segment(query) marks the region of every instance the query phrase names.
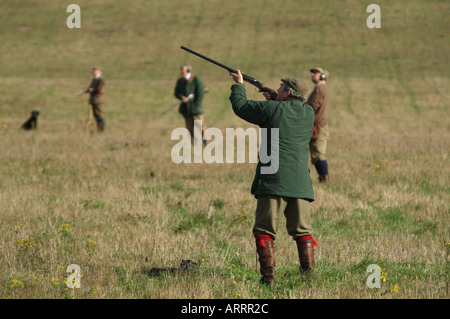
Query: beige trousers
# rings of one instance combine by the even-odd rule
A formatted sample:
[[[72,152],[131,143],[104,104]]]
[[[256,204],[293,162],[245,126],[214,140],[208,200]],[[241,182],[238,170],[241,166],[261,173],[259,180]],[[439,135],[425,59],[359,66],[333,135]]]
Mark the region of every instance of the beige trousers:
[[[329,132],[328,125],[324,125],[326,126],[320,128],[319,132],[319,136],[317,140],[311,140],[310,143],[310,151],[312,165],[319,161],[326,160],[326,155],[325,157],[327,147],[327,143],[329,136]]]
[[[309,201],[303,199],[278,196],[258,196],[255,220],[253,231],[253,235],[262,234],[270,235],[274,240],[276,236],[280,216],[282,212],[286,220],[286,226],[288,233],[294,240],[298,237],[308,235],[312,235],[311,209],[311,205]]]
[[[186,128],[188,129],[190,133],[192,138],[194,137],[194,121],[197,120],[201,120],[202,122],[202,136],[203,136],[206,129],[206,126],[203,120],[203,115],[194,115],[192,116],[184,116]]]

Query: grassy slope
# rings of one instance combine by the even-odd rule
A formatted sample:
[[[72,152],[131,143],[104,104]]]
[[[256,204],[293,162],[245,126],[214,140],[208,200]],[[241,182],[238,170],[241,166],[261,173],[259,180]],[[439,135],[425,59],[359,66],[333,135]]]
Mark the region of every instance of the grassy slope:
[[[74,262],[83,270],[82,288],[75,291],[76,298],[262,298],[357,298],[364,297],[437,298],[448,297],[449,190],[448,185],[448,57],[448,4],[443,1],[378,1],[382,11],[382,29],[372,31],[366,27],[365,3],[350,1],[333,1],[189,1],[189,9],[183,8],[184,1],[85,1],[77,1],[82,10],[82,29],[66,29],[66,4],[46,1],[0,1],[0,151],[0,270],[0,297],[70,298],[73,291],[64,289],[65,267]],[[331,139],[328,151],[332,182],[329,186],[319,185],[311,166],[316,196],[313,213],[315,236],[320,245],[317,251],[317,274],[306,278],[298,276],[295,246],[285,233],[282,220],[277,244],[278,284],[274,290],[255,289],[258,278],[251,230],[255,201],[248,192],[255,164],[174,165],[170,160],[172,129],[184,124],[175,111],[162,117],[158,114],[175,102],[172,93],[180,63],[190,62],[210,90],[204,102],[207,125],[221,128],[250,125],[235,117],[229,108],[228,95],[231,81],[226,72],[179,49],[182,44],[243,71],[276,88],[281,77],[293,75],[309,79],[308,68],[318,65],[329,69]],[[90,137],[80,130],[78,119],[86,115],[86,99],[75,97],[89,82],[91,65],[102,65],[107,83],[107,133]],[[199,271],[191,276],[154,278],[146,274],[149,267],[174,266],[184,257],[202,262]],[[365,284],[367,265],[378,263],[388,275],[381,289],[369,290]],[[16,130],[32,109],[40,109],[39,130],[30,134]],[[249,86],[249,98],[262,98]],[[20,280],[24,285],[13,286],[12,279]],[[397,283],[398,294],[389,291]],[[67,223],[71,231],[60,226]]]

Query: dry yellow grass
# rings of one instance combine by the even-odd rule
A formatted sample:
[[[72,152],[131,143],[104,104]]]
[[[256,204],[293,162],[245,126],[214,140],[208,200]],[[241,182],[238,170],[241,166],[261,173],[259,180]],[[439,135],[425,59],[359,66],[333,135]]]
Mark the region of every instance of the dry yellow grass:
[[[288,0],[291,10],[263,10],[277,3],[194,1],[190,15],[179,9],[180,1],[158,2],[150,8],[142,1],[112,5],[107,1],[79,1],[83,14],[82,30],[67,30],[59,18],[61,7],[55,4],[32,9],[21,6],[21,16],[12,15],[20,4],[5,6],[1,23],[2,33],[0,92],[0,298],[351,298],[448,298],[449,210],[449,148],[447,43],[442,40],[446,3],[417,1],[408,5],[382,3],[382,30],[366,30],[364,7],[354,1],[346,9],[332,3],[303,5]],[[317,272],[307,279],[299,275],[295,246],[280,221],[276,250],[278,280],[275,289],[255,289],[259,279],[251,230],[256,202],[249,192],[255,164],[175,164],[170,160],[172,130],[184,124],[176,110],[161,118],[160,113],[175,102],[172,93],[180,64],[188,60],[210,89],[204,103],[206,125],[213,127],[251,127],[232,113],[228,99],[231,80],[224,71],[179,51],[179,45],[186,45],[225,63],[231,63],[275,88],[281,76],[292,73],[308,79],[308,67],[324,63],[333,72],[328,85],[331,93],[329,158],[331,185],[319,185],[314,168],[310,166],[316,197],[313,213],[315,236],[320,245],[316,250]],[[102,64],[106,81],[106,133],[83,133],[78,118],[86,116],[86,97],[76,98],[76,94],[88,84],[91,65]],[[193,274],[155,277],[147,272],[152,267],[177,267],[182,258],[201,263]],[[387,274],[381,289],[368,289],[365,283],[368,264],[379,264]],[[81,289],[66,289],[67,265],[78,264],[82,269]],[[17,129],[34,108],[41,110],[37,132],[25,132]],[[311,16],[318,9],[328,23],[319,25]],[[260,95],[248,86],[249,98],[260,99]],[[321,56],[316,56],[317,41],[322,43]],[[425,73],[432,65],[443,71]],[[423,40],[427,31],[428,41],[414,41],[412,34]],[[423,11],[433,19],[421,20]],[[54,18],[41,22],[43,14]]]

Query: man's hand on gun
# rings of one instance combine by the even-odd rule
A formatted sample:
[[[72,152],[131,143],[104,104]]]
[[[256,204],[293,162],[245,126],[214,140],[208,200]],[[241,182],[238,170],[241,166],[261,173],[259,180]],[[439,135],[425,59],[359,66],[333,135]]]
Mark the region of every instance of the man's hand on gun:
[[[274,90],[270,88],[263,86],[262,90],[259,90],[260,93],[261,91],[266,99],[267,100],[275,100],[277,95],[277,92]],[[240,70],[239,69],[235,70],[237,71],[236,73],[230,72],[230,74],[235,82],[243,84],[244,80],[243,81],[243,76]]]
[[[275,100],[277,95],[277,92],[274,90],[270,88],[266,87],[264,87],[264,91],[261,90],[258,92],[262,92],[266,100]]]
[[[243,83],[243,76],[240,70],[238,69],[237,68],[237,73],[230,72],[230,74],[235,82],[238,83],[244,84]]]

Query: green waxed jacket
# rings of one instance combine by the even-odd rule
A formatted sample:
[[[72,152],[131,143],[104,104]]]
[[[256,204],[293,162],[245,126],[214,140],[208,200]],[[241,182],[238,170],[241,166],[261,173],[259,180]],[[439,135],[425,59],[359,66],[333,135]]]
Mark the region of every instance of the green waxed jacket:
[[[187,103],[181,103],[179,108],[179,112],[186,116],[200,115],[203,114],[202,106],[202,102],[204,95],[204,86],[201,80],[196,76],[192,75],[192,77],[187,81],[183,78],[179,78],[177,81],[174,94],[176,98],[181,100],[182,96],[188,97],[190,94],[194,94],[194,97]]]
[[[244,84],[234,84],[231,88],[230,100],[235,114],[245,120],[262,128],[266,128],[268,135],[267,155],[271,155],[271,146],[270,137],[271,128],[279,128],[279,149],[278,153],[279,165],[275,174],[261,174],[261,166],[271,166],[271,163],[263,164],[260,158],[256,168],[256,172],[250,192],[256,197],[260,195],[275,195],[296,198],[302,198],[314,202],[314,194],[308,166],[309,144],[314,123],[314,111],[311,106],[293,98],[289,98],[283,101],[259,101],[247,100]]]

